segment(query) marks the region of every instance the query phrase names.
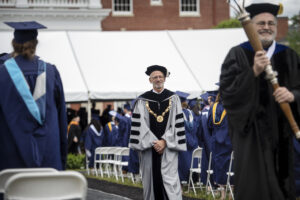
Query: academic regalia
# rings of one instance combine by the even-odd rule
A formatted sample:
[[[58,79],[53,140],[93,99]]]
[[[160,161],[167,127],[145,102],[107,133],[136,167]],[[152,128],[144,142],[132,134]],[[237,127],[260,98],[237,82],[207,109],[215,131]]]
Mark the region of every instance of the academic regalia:
[[[140,167],[142,174],[142,176],[144,199],[151,200],[165,199],[174,200],[172,199],[180,200],[182,199],[181,188],[178,173],[178,151],[186,151],[186,144],[183,114],[179,97],[172,92],[166,89],[164,89],[162,93],[158,94],[151,91],[146,92],[137,99],[132,116],[132,122],[129,147],[138,151],[140,159]],[[164,139],[166,142],[166,147],[162,155],[159,154],[152,148],[153,142],[160,139]],[[160,115],[166,110],[169,105],[169,100],[171,100],[171,108],[164,116],[162,122],[158,122],[156,118],[146,109],[146,102],[149,102],[149,108],[155,113]]]
[[[0,65],[4,63],[7,59],[11,58],[11,54],[3,53],[1,54],[0,55]]]
[[[128,147],[129,138],[131,125],[131,120],[130,116],[127,115],[123,116],[117,113],[116,116],[117,120],[119,121],[118,128],[119,131],[117,140],[116,142],[117,146],[124,147]]]
[[[93,167],[94,165],[94,153],[96,148],[102,146],[103,135],[103,131],[102,130],[98,131],[92,123],[86,131],[85,134],[85,139],[84,143],[85,149],[89,150],[91,154],[89,157],[89,167]]]
[[[295,177],[296,193],[296,197],[300,197],[300,142],[296,140],[295,136],[293,139],[294,151],[294,161]]]
[[[130,133],[131,127],[131,115],[128,113],[126,113],[125,116],[121,116],[120,114],[116,114],[116,118],[120,121],[119,126],[119,134],[117,144],[124,147],[128,147]],[[134,174],[138,174],[139,172],[139,160],[137,151],[130,149],[129,157],[122,157],[122,161],[128,161],[128,166],[123,166],[122,169],[129,172]],[[133,109],[131,109],[134,105],[135,104],[135,100],[132,100],[131,104],[126,104],[124,105],[124,109],[130,111]],[[124,123],[121,124],[122,120]]]
[[[198,147],[198,143],[194,130],[194,125],[195,127],[192,111],[191,111],[187,109],[183,109],[184,119],[184,124],[186,137],[187,151],[180,151],[178,154],[178,167],[180,182],[185,181],[187,182],[189,178],[189,170],[191,166],[192,154],[194,150]],[[193,167],[197,167],[197,163],[195,162]]]
[[[212,135],[211,139],[212,145],[212,163],[214,174],[214,180],[216,184],[222,185],[226,185],[227,177],[227,173],[229,169],[229,166],[232,149],[231,141],[228,132],[228,125],[226,112],[220,102],[214,103],[209,111],[208,118],[208,127],[211,131]]]
[[[118,127],[116,126],[114,122],[109,122],[105,125],[103,133],[104,134],[103,137],[103,141],[102,146],[109,146],[107,147],[117,146],[117,140],[118,134],[119,130],[118,132]]]
[[[128,164],[128,172],[130,172],[134,174],[139,174],[139,161],[138,152],[132,149],[130,149],[130,152]]]
[[[234,169],[235,199],[251,200],[256,199],[272,200],[283,199],[295,199],[295,190],[292,137],[293,133],[288,122],[280,108],[278,103],[274,101],[272,85],[265,78],[265,72],[255,78],[252,67],[255,54],[249,42],[246,42],[231,49],[224,61],[221,72],[220,81],[220,93],[223,101],[223,105],[227,112],[229,127],[229,133],[232,139],[235,161]],[[300,58],[293,50],[283,45],[276,44],[274,53],[270,60],[274,70],[278,71],[278,80],[280,85],[289,89],[295,95],[295,101],[290,104],[294,116],[299,126],[300,122]]]
[[[119,122],[118,127],[118,135],[116,143],[116,146],[124,147],[128,147],[129,139],[131,124],[131,118],[129,114],[127,114],[124,116],[123,116],[118,113],[116,114],[116,118]],[[124,162],[128,162],[129,160],[129,156],[124,157],[123,155],[122,160]],[[128,171],[129,163],[128,164],[128,166],[123,166],[122,169],[126,171]],[[130,164],[132,164],[131,162]]]
[[[76,154],[79,153],[79,145],[81,137],[81,127],[80,127],[78,122],[72,121],[71,121],[68,126],[68,153]],[[77,137],[78,142],[74,142],[74,138]]]
[[[208,114],[210,108],[207,104],[202,110],[201,114],[201,118],[199,127],[197,133],[198,140],[199,146],[203,149],[201,165],[201,175],[200,173],[201,181],[205,184],[206,184],[207,178],[207,173],[209,162],[209,158],[211,150],[211,134],[207,126]],[[212,180],[212,175],[211,178]]]
[[[43,167],[52,167],[60,170],[65,168],[67,149],[67,125],[65,104],[63,88],[59,73],[54,65],[46,63],[46,94],[42,98],[46,101],[43,101],[45,106],[41,102],[40,113],[40,118],[35,118],[28,108],[12,80],[5,65],[0,65],[0,89],[1,93],[0,98],[0,156],[2,160],[0,163],[0,170],[8,168]],[[36,56],[31,60],[25,60],[22,56],[18,56],[14,59],[24,76],[30,88],[29,93],[33,94],[34,89],[36,85],[38,74],[38,66],[44,63]],[[27,87],[25,81],[23,86]]]

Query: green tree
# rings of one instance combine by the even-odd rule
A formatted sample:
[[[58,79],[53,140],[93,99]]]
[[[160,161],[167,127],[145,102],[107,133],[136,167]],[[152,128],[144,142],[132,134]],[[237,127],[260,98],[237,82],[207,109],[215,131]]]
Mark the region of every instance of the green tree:
[[[292,22],[290,26],[288,34],[287,39],[289,46],[293,49],[300,55],[300,15],[296,15],[291,18],[291,22]]]
[[[242,27],[241,24],[239,20],[235,18],[230,18],[232,19],[222,21],[216,26],[213,28],[238,28]]]

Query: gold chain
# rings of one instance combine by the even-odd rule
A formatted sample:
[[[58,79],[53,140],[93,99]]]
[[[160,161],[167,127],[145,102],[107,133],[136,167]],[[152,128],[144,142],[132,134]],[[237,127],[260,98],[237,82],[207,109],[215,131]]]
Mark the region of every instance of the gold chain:
[[[151,114],[156,118],[157,122],[163,122],[165,114],[170,110],[172,104],[171,99],[170,97],[169,102],[169,104],[165,111],[160,115],[158,115],[151,110],[149,106],[149,102],[147,100],[146,103],[146,107],[149,113]]]

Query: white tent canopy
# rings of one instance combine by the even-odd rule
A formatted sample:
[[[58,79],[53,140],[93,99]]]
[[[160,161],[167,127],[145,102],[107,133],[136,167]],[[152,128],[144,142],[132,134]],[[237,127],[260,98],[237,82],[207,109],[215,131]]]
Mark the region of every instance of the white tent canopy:
[[[64,87],[67,102],[86,101],[89,99],[100,100],[122,100],[135,98],[143,92],[151,89],[151,86],[145,73],[146,67],[155,64],[166,66],[171,73],[170,77],[166,81],[165,87],[174,91],[178,90],[188,92],[194,95],[198,95],[204,91],[211,90],[216,88],[215,84],[219,79],[221,65],[227,53],[231,47],[245,41],[246,37],[242,29],[211,29],[209,30],[160,31],[133,31],[119,32],[83,31],[40,31],[38,38],[39,42],[37,52],[40,57],[46,61],[55,64],[60,72]],[[0,34],[0,52],[12,52],[11,41],[13,36],[13,32],[3,31]]]

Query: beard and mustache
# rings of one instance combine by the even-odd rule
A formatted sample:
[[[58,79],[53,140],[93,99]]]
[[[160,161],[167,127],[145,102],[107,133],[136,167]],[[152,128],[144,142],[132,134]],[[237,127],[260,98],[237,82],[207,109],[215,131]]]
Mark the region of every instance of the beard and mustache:
[[[276,36],[276,31],[273,31],[268,29],[264,29],[262,30],[258,30],[258,34],[264,48],[270,46],[275,38]],[[262,34],[269,34],[269,36],[265,36]]]

